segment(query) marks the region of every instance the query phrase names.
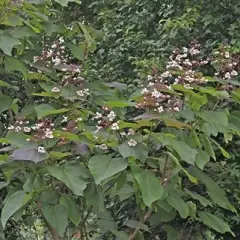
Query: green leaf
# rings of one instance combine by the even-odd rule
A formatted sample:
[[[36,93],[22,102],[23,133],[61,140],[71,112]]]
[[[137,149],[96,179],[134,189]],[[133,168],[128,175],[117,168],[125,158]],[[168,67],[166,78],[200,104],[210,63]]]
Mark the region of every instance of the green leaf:
[[[0,35],[0,47],[5,54],[11,56],[11,54],[13,47],[17,45],[21,45],[21,42],[17,39],[10,35],[10,34],[3,33],[1,34]]]
[[[84,167],[77,164],[72,164],[74,165],[64,166],[61,168],[54,166],[48,166],[47,169],[51,175],[61,181],[66,184],[67,187],[73,191],[73,193],[79,196],[83,196],[83,192],[87,185],[87,182],[85,181],[86,177],[86,173]]]
[[[89,161],[89,169],[94,178],[94,179],[96,183],[97,184],[119,172],[120,172],[127,168],[127,164],[128,165],[126,160],[120,157],[118,158],[112,158],[109,156],[103,155],[99,155],[97,156],[93,156]]]
[[[16,90],[19,90],[19,88],[15,86],[13,86],[10,84],[4,81],[0,80],[0,87],[12,88]]]
[[[196,164],[202,171],[203,169],[207,162],[208,163],[210,161],[210,157],[208,153],[200,149],[199,149],[197,154],[196,157]]]
[[[40,153],[36,150],[38,149],[22,148],[21,149],[17,149],[13,151],[13,153],[9,156],[13,159],[11,160],[26,161],[32,161],[36,163],[37,163],[44,160],[48,158],[48,154],[46,153]]]
[[[43,215],[48,222],[57,232],[60,236],[64,236],[64,233],[68,223],[68,219],[67,218],[68,214],[66,208],[62,205],[60,204],[56,205],[52,205],[45,203],[44,203],[42,207],[42,209]]]
[[[60,196],[58,192],[53,190],[46,190],[42,192],[40,196],[40,199],[42,202],[56,205],[59,201]]]
[[[127,101],[122,101],[118,100],[120,101],[112,101],[106,102],[106,103],[105,105],[112,108],[122,108],[130,106],[135,106],[135,103]]]
[[[194,199],[199,201],[200,202],[202,206],[207,207],[208,205],[212,207],[212,204],[209,200],[202,196],[194,192],[192,192],[187,189],[185,189],[185,192]]]
[[[133,175],[139,186],[140,187],[142,194],[143,201],[149,208],[153,202],[161,198],[163,194],[163,190],[164,191],[159,179],[153,174],[137,166],[133,166],[131,167],[132,169]]]
[[[207,103],[208,101],[207,97],[204,93],[204,95],[201,95],[196,93],[193,93],[189,94],[189,99],[191,107],[194,111],[199,111],[201,107]]]
[[[224,132],[228,131],[228,120],[227,116],[224,112],[210,111],[201,111],[203,112],[198,112],[197,115],[205,121],[209,123],[210,123],[211,126],[215,126],[219,132]]]
[[[137,221],[133,219],[131,220],[127,220],[124,222],[124,226],[125,225],[131,228],[136,229],[136,228],[141,229],[145,231],[149,231],[149,230],[148,226],[141,222]]]
[[[73,44],[68,44],[68,46],[72,53],[74,57],[82,61],[84,60],[84,45],[82,44],[78,46]]]
[[[204,149],[209,155],[210,156],[216,161],[216,157],[210,142],[208,137],[204,135],[201,135],[200,138],[202,143],[204,147]]]
[[[22,72],[22,73],[24,77],[24,79],[27,79],[27,69],[25,64],[20,61],[16,58],[14,57],[6,56],[4,59],[4,61],[5,69],[9,71],[18,71]]]
[[[67,7],[69,2],[73,2],[80,3],[80,1],[74,0],[53,0],[58,3],[62,6]]]
[[[220,188],[217,183],[212,180],[212,179],[199,169],[195,167],[191,167],[189,170],[190,173],[205,184],[208,191],[208,194],[215,203],[220,206],[224,208],[235,212],[236,211],[227,199],[226,194],[223,189]]]
[[[89,33],[88,29],[87,31],[87,26],[86,26],[83,24],[78,22],[78,24],[81,29],[84,35],[85,39],[85,40],[88,46],[88,48],[90,51],[94,51],[96,48],[96,44],[94,40]]]
[[[77,226],[79,225],[81,218],[81,214],[80,210],[77,205],[74,199],[70,196],[65,195],[60,198],[60,204],[64,206],[67,210],[68,214],[68,218]]]
[[[120,154],[125,158],[130,157],[134,157],[142,162],[143,162],[147,159],[148,155],[148,149],[146,145],[142,143],[137,143],[137,145],[135,147],[127,145],[129,144],[127,143],[122,143],[118,148]]]
[[[65,152],[60,152],[52,151],[50,152],[49,153],[49,157],[53,159],[61,159],[65,157],[73,155],[71,154],[73,153]]]
[[[6,95],[0,95],[0,114],[10,108],[13,102],[13,99],[10,97]]]
[[[7,222],[10,217],[27,203],[30,199],[30,195],[28,195],[23,191],[20,190],[11,195],[7,200],[2,210],[1,217],[2,226],[5,227],[5,226]]]
[[[167,235],[167,240],[178,240],[179,238],[178,239],[179,235],[179,232],[171,226],[170,225],[166,225],[165,227],[164,225],[164,230],[166,231]]]
[[[213,139],[210,139],[220,150],[222,154],[225,158],[229,159],[230,157],[229,153],[222,147],[220,147],[222,146]]]
[[[84,191],[84,195],[86,199],[87,203],[91,204],[96,210],[100,212],[104,211],[104,198],[103,189],[99,186],[97,186],[94,182],[90,182],[87,186],[87,187]]]
[[[47,116],[52,115],[63,113],[69,111],[68,109],[64,108],[60,109],[56,109],[52,106],[48,104],[41,104],[35,107],[35,111],[36,111],[38,119],[40,119]]]
[[[184,219],[188,217],[189,213],[189,209],[188,204],[184,201],[183,200],[181,197],[176,194],[174,196],[170,195],[166,198],[167,201],[169,205],[170,205],[176,209],[179,213],[182,218]]]
[[[11,131],[9,131],[6,137],[6,138],[11,145],[11,146],[21,148],[27,148],[31,149],[35,148],[36,149],[38,145],[37,144],[36,142],[31,142],[25,141],[30,137],[27,135],[22,133],[18,133]]]
[[[234,237],[235,235],[231,230],[228,224],[220,219],[216,216],[207,212],[201,211],[198,213],[201,220],[205,225],[213,229],[218,232],[223,234],[227,232],[230,232]]]
[[[172,140],[172,146],[176,151],[179,155],[181,159],[182,160],[183,160],[190,164],[194,164],[195,162],[195,157],[197,153],[197,151],[196,150],[192,148],[184,142],[182,141]]]

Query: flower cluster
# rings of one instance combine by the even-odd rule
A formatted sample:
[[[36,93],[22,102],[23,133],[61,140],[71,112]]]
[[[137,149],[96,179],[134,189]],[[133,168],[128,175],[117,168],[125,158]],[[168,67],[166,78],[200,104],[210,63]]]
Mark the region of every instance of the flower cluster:
[[[96,114],[94,118],[98,120],[97,123],[97,128],[95,132],[99,132],[98,131],[103,129],[107,127],[109,127],[113,130],[119,130],[119,126],[117,121],[115,121],[116,117],[116,114],[111,110],[107,107],[103,107],[102,109],[103,111],[102,113],[96,112]]]
[[[12,130],[16,132],[22,132],[27,133],[31,132],[32,129],[31,128],[29,125],[29,121],[22,117],[17,117],[15,123],[13,125],[9,125],[8,128],[8,130]]]
[[[61,64],[62,63],[66,63],[67,61],[65,57],[65,46],[63,45],[64,41],[65,40],[61,37],[59,37],[55,42],[55,43],[50,46],[46,46],[46,49],[43,50],[40,56],[34,56],[34,62],[44,62],[48,67],[53,65],[56,66]]]
[[[161,113],[164,112],[177,112],[181,109],[182,105],[182,100],[173,93],[172,86],[177,84],[182,86],[186,89],[193,89],[195,85],[203,84],[207,81],[202,74],[198,69],[203,66],[209,63],[211,59],[203,59],[201,56],[201,52],[200,45],[194,40],[189,46],[189,48],[184,47],[181,49],[178,48],[173,51],[167,63],[165,71],[159,75],[155,70],[153,75],[147,75],[148,84],[141,92],[142,96],[143,96],[136,106],[137,108],[146,109]]]
[[[214,52],[214,54],[213,63],[217,70],[215,74],[216,77],[226,80],[233,80],[239,75],[240,71],[240,55],[238,54],[234,54],[230,52],[229,51],[227,46],[221,46],[218,50]],[[220,86],[220,90],[231,90],[234,88],[233,85],[229,84],[228,85],[224,85]]]

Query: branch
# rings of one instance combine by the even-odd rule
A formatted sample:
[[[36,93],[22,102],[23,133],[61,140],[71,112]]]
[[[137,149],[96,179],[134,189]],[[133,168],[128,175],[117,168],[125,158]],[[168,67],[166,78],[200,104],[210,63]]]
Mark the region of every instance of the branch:
[[[152,209],[151,207],[143,218],[142,220],[138,225],[131,235],[130,234],[129,240],[133,240],[136,236],[140,228],[140,225],[144,223],[148,220],[151,215],[153,211],[153,206]]]

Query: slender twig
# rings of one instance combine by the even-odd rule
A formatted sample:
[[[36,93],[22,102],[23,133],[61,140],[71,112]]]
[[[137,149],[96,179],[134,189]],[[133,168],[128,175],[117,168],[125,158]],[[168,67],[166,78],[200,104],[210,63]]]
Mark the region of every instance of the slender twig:
[[[146,214],[140,222],[135,229],[131,234],[129,238],[129,240],[133,240],[135,238],[139,231],[141,224],[145,223],[149,218],[151,215],[153,211],[153,205],[152,208],[150,208]]]

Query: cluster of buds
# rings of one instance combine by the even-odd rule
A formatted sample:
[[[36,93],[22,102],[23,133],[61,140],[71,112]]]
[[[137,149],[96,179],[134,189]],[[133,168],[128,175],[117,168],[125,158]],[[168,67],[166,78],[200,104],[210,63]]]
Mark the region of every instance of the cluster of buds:
[[[109,127],[113,130],[119,130],[119,126],[117,121],[115,121],[116,119],[116,114],[111,110],[107,107],[102,107],[102,113],[96,112],[96,116],[93,118],[98,120],[97,125],[97,130],[94,132],[98,132],[98,131],[103,129]]]
[[[182,104],[182,99],[175,95],[172,90],[172,85],[178,84],[182,86],[187,89],[192,89],[195,85],[204,84],[206,81],[203,76],[201,72],[197,69],[209,63],[211,59],[202,59],[201,54],[200,44],[195,41],[192,41],[188,48],[184,47],[181,49],[178,48],[173,51],[166,66],[166,71],[159,75],[156,70],[155,70],[153,75],[148,75],[147,79],[148,81],[147,87],[141,91],[142,96],[141,100],[137,103],[136,107],[142,109],[146,109],[161,113],[164,112],[177,112],[181,110]]]

